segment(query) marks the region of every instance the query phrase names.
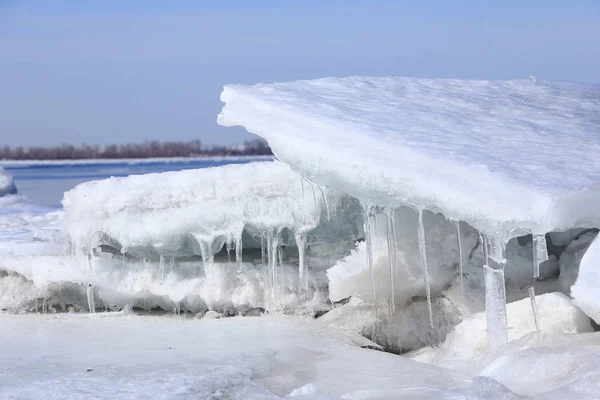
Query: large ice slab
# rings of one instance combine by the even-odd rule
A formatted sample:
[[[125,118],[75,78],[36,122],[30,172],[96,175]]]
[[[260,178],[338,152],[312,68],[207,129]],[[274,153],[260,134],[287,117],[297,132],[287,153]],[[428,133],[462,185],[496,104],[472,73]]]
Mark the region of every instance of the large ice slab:
[[[253,236],[260,249],[261,232],[287,230],[304,233],[316,228],[327,213],[328,207],[338,207],[342,195],[335,190],[322,188],[304,180],[288,166],[279,162],[260,162],[241,165],[228,165],[222,167],[115,178],[83,183],[65,194],[63,202],[67,218],[67,229],[72,242],[76,248],[92,248],[101,244],[108,244],[123,252],[140,248],[143,252],[173,256],[203,253],[205,244],[212,248],[212,252],[217,253],[225,244],[240,240],[244,231]]]
[[[520,228],[536,232],[546,232],[578,226],[600,226],[600,158],[600,85],[592,84],[543,82],[532,80],[498,81],[385,77],[348,77],[247,86],[227,85],[220,96],[225,105],[217,121],[224,126],[242,125],[249,131],[265,138],[278,158],[317,182],[338,188],[368,203],[386,206],[399,203],[443,212],[447,217],[466,221],[480,230],[514,237],[514,228]]]
[[[79,302],[69,302],[87,310],[95,308],[81,302],[81,289],[91,286],[96,308],[119,308],[129,303],[147,309],[159,307],[165,310],[176,308],[196,313],[206,309],[263,307],[271,311],[287,308],[305,307],[308,312],[325,304],[327,287],[324,270],[332,266],[340,258],[348,254],[361,234],[361,213],[358,201],[334,189],[317,185],[299,175],[282,162],[259,162],[240,165],[123,177],[83,183],[65,194],[63,202],[65,215],[64,228],[70,249],[60,261],[60,268],[45,268],[49,264],[37,260],[34,268],[29,258],[12,255],[0,261],[0,268],[31,281],[41,290],[38,297],[64,308],[55,283],[61,282],[73,285]],[[29,308],[37,307],[30,296],[19,301],[10,297],[7,308],[17,303]]]

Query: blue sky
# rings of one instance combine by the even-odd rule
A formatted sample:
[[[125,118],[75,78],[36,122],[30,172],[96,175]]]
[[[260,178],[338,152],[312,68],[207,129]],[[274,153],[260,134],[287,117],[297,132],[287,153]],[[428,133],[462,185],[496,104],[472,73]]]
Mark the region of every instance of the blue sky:
[[[533,74],[539,79],[600,82],[600,1],[513,1],[493,2],[475,1],[241,1],[128,1],[106,0],[98,2],[0,0],[0,145],[53,145],[63,143],[105,144],[153,140],[184,140],[200,138],[206,144],[233,144],[251,137],[242,129],[217,127],[215,120],[221,106],[219,95],[225,83],[250,83],[351,75],[390,75],[498,79],[524,78]]]

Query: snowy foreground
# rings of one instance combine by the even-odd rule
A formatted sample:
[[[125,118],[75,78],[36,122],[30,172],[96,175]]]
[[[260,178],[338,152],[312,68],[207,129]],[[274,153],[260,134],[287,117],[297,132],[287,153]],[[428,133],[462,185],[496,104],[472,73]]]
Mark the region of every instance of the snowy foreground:
[[[421,363],[402,357],[357,347],[351,336],[333,333],[313,319],[282,316],[192,320],[170,317],[110,316],[114,313],[92,315],[26,316],[0,315],[0,398],[33,398],[56,399],[68,398],[215,399],[402,399],[515,399],[526,394],[538,399],[596,398],[599,388],[600,360],[598,334],[544,338],[527,336],[481,362],[481,373],[473,378],[469,375]]]
[[[0,398],[253,398],[440,399],[597,398],[600,391],[600,333],[596,333],[600,317],[600,205],[600,163],[596,156],[600,147],[600,86],[528,81],[478,81],[351,77],[253,86],[229,85],[224,88],[219,124],[243,126],[268,140],[279,161],[124,177],[84,183],[65,193],[62,210],[48,210],[17,194],[11,178],[1,171],[0,180]]]

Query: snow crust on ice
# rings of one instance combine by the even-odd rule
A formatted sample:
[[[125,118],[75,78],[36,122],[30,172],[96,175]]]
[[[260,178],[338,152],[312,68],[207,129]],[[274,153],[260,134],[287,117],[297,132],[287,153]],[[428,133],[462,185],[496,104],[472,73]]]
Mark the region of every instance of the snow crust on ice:
[[[213,253],[217,253],[225,244],[241,237],[244,230],[255,237],[254,246],[260,248],[260,232],[287,229],[294,232],[306,233],[319,225],[325,209],[324,202],[335,209],[343,196],[337,191],[314,186],[281,162],[261,162],[241,165],[230,165],[214,168],[141,175],[86,182],[65,193],[63,203],[67,218],[69,235],[75,247],[88,249],[103,244],[111,244],[118,249],[125,251],[138,247],[143,252],[173,256],[201,254],[202,245],[207,244]]]
[[[600,384],[598,333],[544,337],[529,335],[486,357],[475,372],[455,371],[421,363],[402,357],[356,347],[349,336],[340,335],[309,318],[274,316],[255,318],[233,318],[213,320],[189,320],[173,317],[146,317],[134,315],[121,315],[115,318],[84,318],[70,314],[51,316],[34,315],[18,316],[0,314],[0,383],[0,398],[46,398],[50,393],[57,398],[166,398],[295,399],[449,399],[515,399],[522,395],[535,399],[596,398]]]
[[[0,166],[0,197],[11,194],[17,194],[17,189],[14,183],[13,177],[9,174]]]
[[[3,339],[0,346],[0,398],[46,398],[50,392],[57,398],[193,398],[280,399],[294,392],[294,397],[302,395],[339,397],[385,385],[388,390],[401,390],[407,388],[439,390],[469,387],[469,378],[458,373],[388,354],[358,348],[345,338],[324,329],[311,318],[274,316],[257,318],[240,318],[191,320],[169,317],[74,318],[70,313],[51,317],[31,315],[15,316],[0,314],[0,334]]]
[[[600,85],[522,80],[502,81],[384,77],[349,77],[254,85],[226,85],[221,95],[224,106],[217,123],[226,126],[241,126],[266,139],[277,157],[316,182],[337,188],[369,204],[384,206],[401,204],[443,212],[449,218],[466,221],[474,227],[504,240],[518,235],[518,229],[541,233],[581,226],[600,226],[600,184],[600,161],[596,156],[600,149]]]

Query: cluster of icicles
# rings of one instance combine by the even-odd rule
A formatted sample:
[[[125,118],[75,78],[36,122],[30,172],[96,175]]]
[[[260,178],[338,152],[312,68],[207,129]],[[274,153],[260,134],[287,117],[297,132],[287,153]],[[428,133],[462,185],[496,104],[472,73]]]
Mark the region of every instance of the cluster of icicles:
[[[283,264],[281,234],[284,228],[269,229],[260,233],[261,253],[261,262],[262,270],[267,270],[267,286],[268,294],[266,307],[271,310],[275,310],[278,295],[277,291],[279,279],[278,273]],[[308,288],[308,280],[306,270],[306,247],[307,241],[306,234],[299,232],[295,234],[295,241],[298,249],[299,279],[300,286],[306,291]],[[202,246],[202,257],[206,276],[210,283],[215,283],[217,280],[214,267],[214,253],[212,245],[209,242]],[[225,244],[228,258],[228,264],[232,264],[231,254],[235,249],[235,262],[238,272],[243,272],[242,253],[242,234],[232,240],[227,240]]]
[[[493,350],[508,342],[508,331],[506,305],[506,293],[504,271],[506,242],[491,239],[484,233],[480,231],[480,239],[482,246],[484,264],[485,304],[488,340],[488,349]],[[363,216],[366,246],[366,264],[369,271],[373,303],[377,305],[377,296],[373,270],[372,235],[373,229],[372,224],[377,222],[376,215],[381,212],[386,215],[387,228],[386,233],[391,290],[389,305],[391,314],[395,313],[395,296],[394,283],[398,265],[397,254],[397,245],[395,221],[395,208],[391,207],[385,208],[365,204]],[[418,238],[420,259],[426,293],[428,314],[430,327],[433,328],[432,302],[427,260],[422,208],[418,208]],[[545,235],[541,234],[533,234],[533,279],[539,278],[540,270],[540,264],[548,259],[547,246]],[[460,287],[461,298],[464,303],[463,270],[463,256],[460,227],[459,221],[451,220],[456,232],[459,263]],[[534,287],[528,289],[536,330],[540,331]],[[490,258],[497,262],[498,268],[492,268]],[[490,257],[490,249],[494,255]],[[407,269],[409,276],[411,272]]]
[[[278,295],[277,291],[279,279],[278,275],[279,267],[283,266],[281,235],[284,227],[261,230],[260,234],[262,271],[267,270],[267,292],[265,308],[275,312]],[[201,237],[197,237],[203,263],[205,275],[209,282],[209,286],[214,288],[217,280],[214,264],[215,248],[221,249],[224,245],[227,252],[228,264],[232,265],[231,253],[235,251],[235,264],[239,273],[243,271],[242,255],[243,251],[242,231],[235,237],[229,237],[215,247],[215,241],[205,240]],[[298,250],[299,280],[300,289],[306,293],[309,286],[306,261],[307,247],[307,233],[311,227],[305,227],[294,233],[295,242]],[[314,209],[318,211],[318,196],[323,203],[325,209],[327,221],[331,221],[331,211],[326,191],[307,177],[301,177],[301,191],[303,199],[305,195],[305,180],[310,187],[314,203]],[[163,281],[175,264],[174,258],[159,255],[158,278]],[[88,307],[91,313],[95,313],[95,306],[93,285],[88,283],[87,288]],[[92,246],[87,250],[87,262],[90,272],[94,272],[93,263],[94,255]],[[126,247],[121,247],[122,261],[125,262]],[[73,250],[74,261],[77,262],[77,251]],[[145,267],[150,268],[148,260],[144,259]],[[179,305],[176,304],[174,312],[179,313]],[[315,186],[321,192],[319,197],[315,190]],[[318,221],[314,221],[314,226],[318,225]],[[333,212],[337,211],[335,206]]]
[[[266,308],[275,312],[278,294],[279,270],[283,265],[281,234],[284,228],[275,228],[260,232],[261,254],[261,261],[262,271],[267,270],[267,289],[268,293]],[[308,288],[308,278],[306,261],[307,245],[307,235],[303,231],[294,233],[295,242],[298,249],[298,269],[300,289],[306,292]],[[214,264],[215,251],[211,242],[205,241],[200,241],[201,254],[205,275],[209,283],[209,287],[215,287],[217,280]],[[226,240],[224,245],[226,250],[229,265],[235,265],[239,273],[243,272],[242,252],[243,254],[242,233],[235,238]],[[159,255],[158,276],[160,280],[165,280],[175,264],[175,258]],[[95,305],[93,285],[88,283],[87,289],[88,308],[91,313],[95,313]],[[87,258],[87,262],[90,272],[94,273],[94,257],[93,250],[89,250]],[[126,248],[121,248],[122,260],[125,263]],[[149,261],[145,259],[146,268],[150,268]],[[232,253],[235,253],[235,263],[232,262]],[[179,306],[176,304],[176,314]]]

